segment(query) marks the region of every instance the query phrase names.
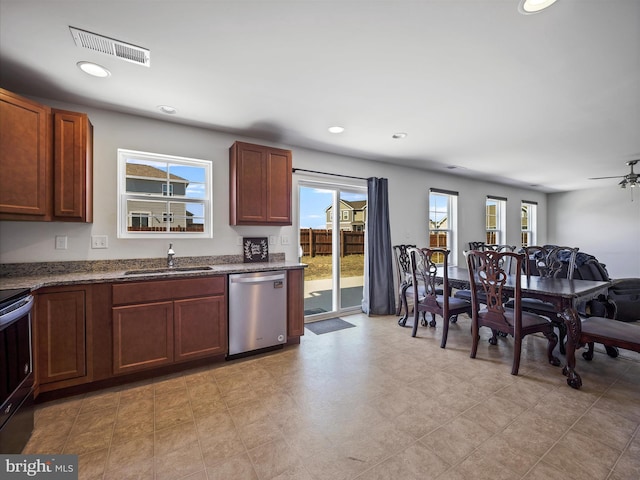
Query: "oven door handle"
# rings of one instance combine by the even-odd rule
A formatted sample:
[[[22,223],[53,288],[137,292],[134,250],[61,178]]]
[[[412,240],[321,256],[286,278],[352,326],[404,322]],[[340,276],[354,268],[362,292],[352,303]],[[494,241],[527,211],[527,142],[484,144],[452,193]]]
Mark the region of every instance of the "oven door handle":
[[[26,315],[28,315],[32,308],[34,301],[34,297],[31,295],[29,295],[25,303],[19,307],[5,314],[0,317],[0,326],[5,326],[10,323]]]

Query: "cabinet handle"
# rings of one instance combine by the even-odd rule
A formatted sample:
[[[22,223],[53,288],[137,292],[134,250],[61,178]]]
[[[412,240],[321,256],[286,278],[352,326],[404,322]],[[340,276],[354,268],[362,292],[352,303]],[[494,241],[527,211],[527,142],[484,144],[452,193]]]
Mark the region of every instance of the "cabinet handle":
[[[27,374],[28,374],[30,369],[29,368],[29,363],[25,363],[24,368],[24,373]]]
[[[5,409],[4,413],[6,414],[10,413],[11,410],[13,405],[11,402]]]

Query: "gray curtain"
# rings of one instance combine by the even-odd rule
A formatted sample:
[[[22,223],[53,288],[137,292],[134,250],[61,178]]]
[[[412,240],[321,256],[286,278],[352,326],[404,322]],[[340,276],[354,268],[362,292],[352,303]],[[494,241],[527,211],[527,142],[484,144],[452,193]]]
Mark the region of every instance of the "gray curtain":
[[[371,177],[367,179],[368,192],[366,241],[367,245],[365,263],[365,283],[363,295],[362,311],[370,315],[386,315],[395,313],[395,299],[391,239],[390,232],[388,198],[388,179]]]

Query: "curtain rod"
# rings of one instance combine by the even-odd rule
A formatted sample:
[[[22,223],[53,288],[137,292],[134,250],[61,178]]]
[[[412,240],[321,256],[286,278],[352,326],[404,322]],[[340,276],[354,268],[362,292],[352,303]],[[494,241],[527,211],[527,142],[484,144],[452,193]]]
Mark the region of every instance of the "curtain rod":
[[[293,168],[292,171],[294,173],[299,172],[303,172],[319,174],[339,177],[363,180],[367,181],[367,178],[345,175],[330,173],[311,170],[297,168]]]

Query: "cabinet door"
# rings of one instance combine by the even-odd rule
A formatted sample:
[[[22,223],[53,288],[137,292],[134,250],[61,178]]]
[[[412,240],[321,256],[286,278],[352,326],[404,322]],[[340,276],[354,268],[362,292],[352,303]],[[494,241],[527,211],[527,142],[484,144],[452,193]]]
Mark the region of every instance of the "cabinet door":
[[[37,344],[37,362],[36,371],[38,379],[40,385],[53,382],[86,376],[86,334],[85,311],[85,291],[69,291],[67,292],[46,293],[37,295],[35,314]]]
[[[267,159],[266,194],[267,196],[267,222],[272,224],[285,225],[291,225],[291,207],[292,163],[291,152],[280,150],[270,150],[266,153]]]
[[[235,142],[230,149],[230,225],[291,225],[291,173],[292,162],[291,151],[240,142]]]
[[[175,346],[176,361],[181,360],[186,360],[227,353],[227,323],[226,304],[224,296],[212,296],[201,298],[178,300],[174,302]]]
[[[236,143],[232,149],[230,171],[232,197],[230,201],[230,223],[235,225],[264,223],[267,219],[266,186],[267,165],[265,159],[265,148],[260,146],[241,143]]]
[[[0,172],[0,220],[45,220],[49,214],[50,154],[50,108],[0,89]]]
[[[288,270],[287,285],[287,334],[288,338],[297,337],[304,335],[304,269]]]
[[[113,348],[114,374],[130,373],[172,363],[174,358],[173,315],[173,301],[162,302],[112,308],[113,322]]]
[[[53,109],[54,137],[54,150],[53,161],[54,179],[53,214],[56,220],[92,222],[92,127],[86,114]]]

